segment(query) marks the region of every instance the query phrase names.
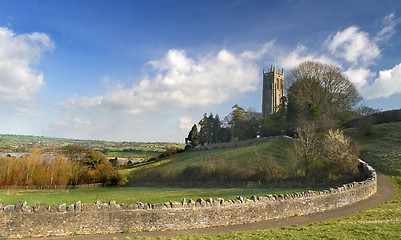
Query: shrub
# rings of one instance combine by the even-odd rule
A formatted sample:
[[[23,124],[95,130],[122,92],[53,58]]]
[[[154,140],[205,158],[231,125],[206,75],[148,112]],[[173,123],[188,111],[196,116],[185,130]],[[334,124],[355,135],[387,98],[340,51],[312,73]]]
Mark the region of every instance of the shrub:
[[[356,178],[359,174],[358,167],[359,164],[358,159],[357,147],[352,147],[349,139],[339,130],[329,130],[328,132],[318,134],[316,131],[317,127],[313,124],[307,124],[300,128],[297,129],[299,139],[294,144],[294,149],[291,153],[292,160],[301,172],[301,176],[304,175],[310,183],[316,183],[328,181],[331,182],[341,182]],[[293,175],[297,175],[298,171],[293,171]]]

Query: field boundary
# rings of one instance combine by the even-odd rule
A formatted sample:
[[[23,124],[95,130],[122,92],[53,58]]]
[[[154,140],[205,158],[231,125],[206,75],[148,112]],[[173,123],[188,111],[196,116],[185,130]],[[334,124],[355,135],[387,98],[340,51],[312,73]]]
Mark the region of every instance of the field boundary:
[[[139,203],[130,205],[122,204],[117,204],[113,201],[109,203],[98,203],[91,204],[78,202],[71,205],[49,206],[44,203],[37,203],[33,206],[27,206],[26,202],[18,201],[16,205],[0,206],[0,238],[13,238],[55,236],[65,236],[73,234],[100,234],[122,232],[164,231],[197,229],[228,225],[234,225],[298,216],[327,211],[359,202],[375,194],[377,190],[377,176],[375,170],[361,160],[362,172],[367,176],[364,181],[349,183],[339,187],[321,191],[311,191],[282,195],[271,195],[260,197],[253,196],[249,199],[239,196],[235,200],[213,199],[184,200],[180,202],[173,202],[154,204]]]
[[[6,185],[4,186],[0,186],[0,189],[3,190],[22,190],[27,189],[44,190],[61,189],[65,190],[72,189],[84,189],[93,188],[102,187],[106,185],[105,183],[93,183],[89,184],[69,185],[50,185],[40,186],[32,185],[22,186],[14,185],[10,186]]]

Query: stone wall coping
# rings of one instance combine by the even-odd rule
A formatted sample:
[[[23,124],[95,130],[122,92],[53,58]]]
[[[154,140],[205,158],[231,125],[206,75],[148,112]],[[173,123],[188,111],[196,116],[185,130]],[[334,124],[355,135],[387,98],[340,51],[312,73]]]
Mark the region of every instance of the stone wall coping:
[[[199,198],[195,201],[191,199],[182,199],[182,202],[171,201],[163,203],[154,203],[156,204],[138,202],[134,204],[124,204],[126,203],[117,204],[115,200],[108,203],[103,203],[98,201],[94,203],[82,203],[79,201],[68,206],[64,203],[60,205],[55,204],[51,205],[41,202],[36,203],[32,206],[28,206],[27,202],[19,201],[14,205],[8,205],[4,206],[4,203],[0,204],[0,214],[44,214],[48,213],[53,214],[61,214],[71,212],[110,211],[108,212],[123,211],[148,211],[164,209],[197,208],[209,208],[224,207],[233,205],[248,204],[253,204],[257,202],[269,202],[286,201],[294,199],[300,199],[309,198],[317,196],[328,195],[335,193],[353,190],[361,186],[376,183],[377,177],[375,170],[365,162],[361,160],[359,160],[362,166],[362,170],[367,177],[365,180],[359,182],[355,182],[344,184],[344,185],[319,191],[308,190],[303,192],[290,193],[277,195],[275,194],[271,194],[264,196],[251,196],[249,200],[243,196],[238,196],[234,199],[228,200],[221,198],[214,199],[210,198],[206,199]]]

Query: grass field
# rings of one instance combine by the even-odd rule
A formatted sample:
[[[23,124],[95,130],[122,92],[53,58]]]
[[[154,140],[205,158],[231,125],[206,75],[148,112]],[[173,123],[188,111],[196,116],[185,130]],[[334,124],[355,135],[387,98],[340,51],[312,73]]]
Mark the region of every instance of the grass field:
[[[201,189],[195,188],[191,189],[175,188],[136,188],[114,187],[106,187],[104,188],[78,189],[66,190],[0,190],[0,202],[4,202],[6,205],[15,204],[18,200],[22,200],[33,206],[37,202],[44,202],[49,205],[66,203],[67,204],[73,204],[79,200],[83,203],[95,203],[96,201],[107,202],[114,200],[118,203],[134,204],[138,202],[149,203],[162,203],[172,201],[181,201],[183,198],[196,200],[200,198],[206,199],[211,198],[215,199],[219,197],[226,199],[234,199],[238,196],[243,196],[250,198],[252,195],[261,196],[269,194],[281,194],[291,192],[301,192],[309,189],[293,189],[290,191],[286,189],[244,188],[214,189],[215,188]]]
[[[133,158],[131,159],[138,158],[142,158],[146,159],[160,155],[161,152],[149,151],[111,151],[106,153],[109,158],[117,157],[120,158]]]
[[[192,183],[188,185],[196,187],[207,179],[209,181],[206,185],[221,187],[233,186],[238,186],[236,181],[241,182],[242,186],[249,180],[245,179],[253,174],[259,169],[266,169],[270,166],[276,164],[284,169],[287,168],[288,161],[287,152],[287,148],[292,146],[289,141],[281,139],[277,139],[247,146],[217,149],[202,151],[186,152],[154,161],[146,162],[119,171],[125,176],[132,174],[127,184],[131,186],[146,184],[153,186],[164,186],[166,182],[173,184]],[[184,172],[190,168],[195,169],[195,174],[184,175]],[[213,174],[225,177],[223,180],[212,176]]]
[[[379,169],[381,173],[386,174],[386,178],[395,187],[395,194],[392,200],[373,208],[345,217],[311,224],[256,231],[236,232],[214,235],[195,235],[185,236],[163,237],[157,239],[308,239],[306,240],[315,239],[401,239],[401,178],[400,165],[401,147],[400,143],[401,135],[401,123],[391,123],[374,126],[373,134],[367,137],[359,136],[356,130],[347,130],[347,133],[360,142],[362,156],[366,157],[366,161],[374,167]]]
[[[397,123],[390,123],[378,125],[374,126],[374,131],[367,136],[361,136],[360,132],[356,129],[350,129],[346,131],[347,134],[358,141],[360,145],[361,158],[365,160],[374,167],[377,171],[385,173],[389,175],[396,176],[401,176],[401,123],[399,122]]]

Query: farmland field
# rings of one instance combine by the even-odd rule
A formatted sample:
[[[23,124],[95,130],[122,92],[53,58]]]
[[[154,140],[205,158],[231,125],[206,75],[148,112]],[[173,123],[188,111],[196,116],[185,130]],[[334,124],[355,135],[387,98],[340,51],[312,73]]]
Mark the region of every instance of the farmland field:
[[[12,135],[0,134],[0,152],[28,152],[34,147],[38,148],[43,152],[57,152],[63,147],[70,145],[77,145],[84,146],[90,149],[100,151],[107,155],[108,157],[131,158],[142,158],[147,159],[156,156],[165,151],[167,147],[171,146],[181,148],[185,147],[183,144],[165,143],[151,143],[129,142],[116,142],[92,140],[81,140],[35,136]]]

